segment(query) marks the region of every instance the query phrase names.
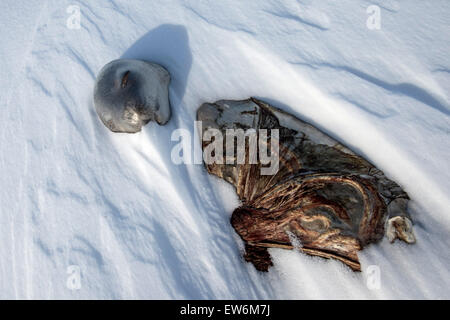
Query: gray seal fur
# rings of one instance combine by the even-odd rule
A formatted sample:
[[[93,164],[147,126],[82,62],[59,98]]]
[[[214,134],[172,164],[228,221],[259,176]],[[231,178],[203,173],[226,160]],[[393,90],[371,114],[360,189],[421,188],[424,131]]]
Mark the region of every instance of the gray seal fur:
[[[160,125],[164,125],[169,121],[171,114],[168,92],[168,88],[170,80],[170,76],[167,70],[161,66],[157,64],[141,60],[123,59],[119,59],[110,62],[103,67],[97,77],[94,90],[94,103],[96,112],[105,126],[114,132],[135,133],[141,131],[142,127],[150,121],[155,121]]]

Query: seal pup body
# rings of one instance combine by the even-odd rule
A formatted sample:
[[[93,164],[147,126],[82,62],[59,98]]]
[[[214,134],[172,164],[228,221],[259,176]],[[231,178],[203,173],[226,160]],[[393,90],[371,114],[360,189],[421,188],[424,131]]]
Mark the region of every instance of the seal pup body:
[[[105,126],[114,132],[136,133],[140,131],[144,125],[151,121],[155,121],[160,125],[164,125],[169,121],[171,114],[168,92],[168,88],[170,80],[170,76],[167,70],[161,66],[157,64],[141,60],[123,59],[118,59],[106,64],[101,70],[96,80],[94,91],[94,103],[96,112]]]

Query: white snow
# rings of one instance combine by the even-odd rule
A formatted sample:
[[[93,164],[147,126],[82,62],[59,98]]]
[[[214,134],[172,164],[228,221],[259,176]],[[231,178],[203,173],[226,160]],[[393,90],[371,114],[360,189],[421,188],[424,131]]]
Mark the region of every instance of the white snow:
[[[166,0],[138,1],[35,1],[2,0],[0,4],[1,41],[0,114],[0,298],[50,299],[173,298],[275,299],[322,298],[365,299],[450,298],[450,169],[450,94],[450,2],[445,0],[331,1],[318,0],[198,1]],[[228,220],[238,201],[231,186],[208,175],[201,165],[174,165],[170,159],[171,148],[178,143],[170,140],[172,131],[182,127],[193,133],[195,112],[201,103],[225,99],[241,99],[256,96],[313,124],[366,157],[408,191],[417,244],[410,246],[397,242],[392,245],[385,239],[359,253],[363,273],[354,273],[340,263],[281,249],[270,249],[275,265],[268,273],[259,273],[241,257],[242,244]],[[92,93],[95,77],[104,64],[120,57],[144,59],[164,65],[171,74],[170,97],[174,117],[164,128],[151,123],[138,134],[113,134],[102,125],[93,108]],[[366,25],[369,5],[377,5],[381,11],[381,30],[371,30]],[[80,29],[69,29],[70,5],[78,6],[81,12]],[[374,265],[380,269],[379,289],[367,284]],[[72,265],[81,270],[80,287],[70,285],[74,275]]]

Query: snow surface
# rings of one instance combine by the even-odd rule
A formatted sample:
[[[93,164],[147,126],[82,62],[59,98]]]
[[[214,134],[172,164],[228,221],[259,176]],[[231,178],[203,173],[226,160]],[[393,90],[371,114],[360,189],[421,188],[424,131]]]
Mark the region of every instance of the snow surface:
[[[140,1],[32,1],[2,0],[0,4],[1,41],[0,114],[1,177],[0,204],[0,298],[88,299],[135,298],[315,299],[320,298],[367,299],[450,298],[450,199],[449,140],[450,116],[450,2],[446,0],[295,1],[265,0],[252,1],[162,0]],[[242,244],[228,220],[238,201],[230,185],[209,176],[201,165],[174,165],[170,159],[171,148],[179,142],[170,140],[173,129],[184,128],[193,133],[194,112],[201,103],[225,99],[242,99],[255,96],[312,123],[369,159],[410,193],[410,212],[414,221],[417,244],[410,246],[397,242],[392,245],[385,239],[359,253],[363,271],[373,265],[379,266],[381,283],[379,290],[366,285],[368,272],[354,273],[340,263],[280,249],[270,249],[276,265],[267,273],[259,273],[241,258]],[[145,59],[164,65],[171,73],[170,97],[174,116],[167,126],[148,125],[139,134],[112,134],[102,125],[93,108],[92,93],[95,77],[104,64],[120,57]],[[381,30],[369,30],[366,24],[370,4],[381,8]],[[81,29],[67,28],[68,6],[77,5],[81,10]],[[67,284],[72,264],[81,268],[81,289],[75,290]]]

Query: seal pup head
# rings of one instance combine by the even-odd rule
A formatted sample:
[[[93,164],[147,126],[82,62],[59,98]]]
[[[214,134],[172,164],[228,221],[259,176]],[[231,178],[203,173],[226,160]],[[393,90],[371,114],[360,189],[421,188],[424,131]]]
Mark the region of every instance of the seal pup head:
[[[94,103],[96,111],[105,126],[114,132],[136,133],[140,131],[142,127],[150,121],[155,121],[160,125],[164,125],[169,121],[171,114],[168,92],[168,87],[170,80],[170,76],[167,70],[161,66],[147,61],[126,59],[119,59],[108,63],[102,69],[97,77],[94,90]]]

